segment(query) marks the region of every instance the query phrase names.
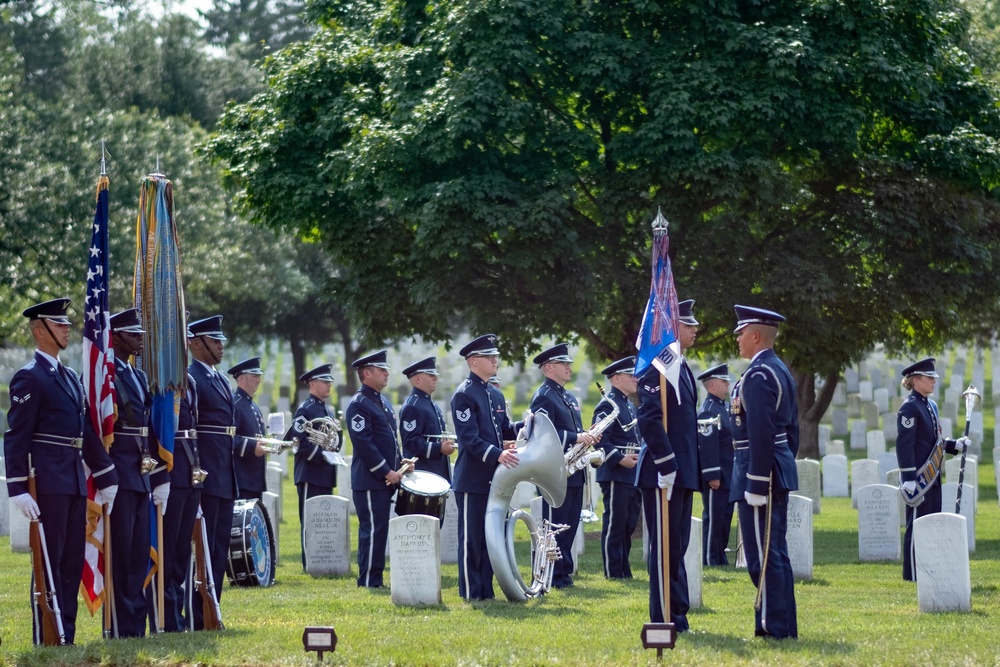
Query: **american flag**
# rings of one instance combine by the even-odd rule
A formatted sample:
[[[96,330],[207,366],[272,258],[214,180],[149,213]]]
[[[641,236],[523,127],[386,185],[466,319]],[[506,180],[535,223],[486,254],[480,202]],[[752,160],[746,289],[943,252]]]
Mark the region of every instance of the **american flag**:
[[[639,334],[636,342],[637,352],[635,375],[640,376],[652,365],[677,389],[680,366],[680,347],[677,341],[678,319],[678,300],[674,284],[669,253],[668,223],[659,210],[653,222],[652,276],[650,293]]]
[[[97,202],[93,225],[92,239],[88,252],[87,291],[85,301],[83,345],[83,380],[89,414],[95,431],[102,439],[107,449],[112,443],[116,399],[114,385],[115,370],[114,353],[109,344],[110,332],[110,314],[108,306],[109,258],[108,208],[109,180],[106,176],[100,176],[97,189]],[[91,477],[88,481],[88,529],[83,578],[81,586],[86,604],[93,614],[103,598],[104,580],[103,536],[104,528],[101,507],[94,500],[96,488]]]

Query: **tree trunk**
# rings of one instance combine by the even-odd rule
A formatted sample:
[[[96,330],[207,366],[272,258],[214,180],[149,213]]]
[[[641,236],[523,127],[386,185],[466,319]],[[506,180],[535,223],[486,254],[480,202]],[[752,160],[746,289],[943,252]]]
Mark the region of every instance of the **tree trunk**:
[[[306,371],[305,365],[306,359],[306,351],[305,344],[301,337],[291,333],[288,340],[292,356],[293,364],[293,375],[289,394],[293,410],[297,407],[300,402],[298,398],[298,390],[301,388],[298,380]]]
[[[362,352],[366,349],[364,345],[353,345],[352,340],[350,319],[339,314],[333,316],[333,320],[340,336],[344,351],[344,358],[345,362],[344,377],[346,389],[346,396],[352,396],[358,389],[358,379],[356,371],[352,367],[353,362],[360,357]]]
[[[796,384],[796,397],[798,409],[799,429],[799,450],[796,458],[808,458],[819,459],[818,430],[819,423],[831,402],[840,374],[832,373],[826,377],[821,391],[817,396],[815,378],[811,374],[801,373],[794,369],[790,369]]]

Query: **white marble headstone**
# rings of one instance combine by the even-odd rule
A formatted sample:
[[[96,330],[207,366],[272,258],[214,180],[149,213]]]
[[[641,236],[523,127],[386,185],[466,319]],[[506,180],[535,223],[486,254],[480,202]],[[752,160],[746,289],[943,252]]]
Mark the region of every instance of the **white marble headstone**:
[[[304,508],[306,572],[312,575],[342,575],[351,573],[349,517],[349,501],[344,497],[324,495],[306,499]]]
[[[879,483],[885,483],[887,474],[891,470],[898,468],[898,461],[895,452],[884,452],[875,457],[879,465]]]
[[[830,453],[828,449],[831,439],[831,429],[830,425],[824,424],[820,424],[818,427],[818,437],[819,451],[821,456]]]
[[[535,495],[535,485],[527,481],[523,481],[518,483],[515,487],[509,506],[513,509],[529,507],[529,503]]]
[[[703,605],[702,588],[703,560],[702,519],[691,517],[690,541],[684,556],[684,565],[686,569],[690,609],[700,609]]]
[[[820,471],[820,462],[812,459],[798,459],[796,463],[798,475],[798,494],[812,499],[812,511],[817,514],[820,513],[820,498],[821,494]]]
[[[863,414],[867,431],[868,430],[872,430],[879,429],[880,425],[880,415],[878,405],[871,401],[863,402]]]
[[[966,518],[967,538],[969,553],[975,553],[976,549],[975,523],[976,501],[972,487],[968,484],[964,484],[960,512]],[[942,489],[942,511],[955,513],[958,485],[957,481],[943,484]]]
[[[837,455],[845,455],[845,444],[843,440],[837,439],[832,441],[827,445],[826,454],[828,455],[832,454]]]
[[[962,482],[973,487],[973,492],[978,502],[978,461],[977,457],[971,455],[967,455],[964,477]],[[944,464],[945,480],[948,482],[958,483],[961,475],[961,456],[955,456],[945,460]]]
[[[940,420],[940,425],[942,430],[942,434],[944,438],[949,438],[953,437],[953,422],[950,418],[942,417]]]
[[[813,518],[812,503],[811,499],[795,494],[790,494],[788,498],[787,519],[787,533],[786,533],[788,553],[795,579],[808,580],[813,578]]]
[[[356,515],[356,508],[353,499],[353,494],[351,484],[351,475],[350,473],[353,456],[345,455],[344,458],[347,464],[346,467],[342,466],[339,467],[337,477],[337,490],[339,495],[348,499],[350,504],[349,507],[350,514]]]
[[[822,459],[823,485],[823,494],[828,497],[846,497],[850,495],[848,482],[847,463],[847,457],[842,454],[829,454]]]
[[[282,471],[279,465],[275,463],[267,463],[265,470],[266,491],[274,494],[278,496],[277,510],[278,514],[275,518],[276,521],[281,521],[282,476]]]
[[[851,462],[851,486],[852,508],[858,508],[857,497],[858,490],[867,485],[880,483],[882,480],[879,470],[879,465],[877,461],[866,459],[862,459]]]
[[[458,562],[458,508],[454,491],[450,491],[445,507],[445,512],[444,521],[440,529],[441,563],[453,564]]]
[[[30,553],[29,530],[30,522],[13,503],[8,503],[8,510],[10,534],[10,542],[11,550],[15,553]]]
[[[898,425],[896,419],[890,415],[883,421],[883,432],[886,442],[896,442],[898,435]]]
[[[280,564],[280,541],[279,530],[280,522],[278,518],[280,499],[278,495],[266,490],[262,495],[262,502],[267,514],[268,520],[271,526],[273,536],[275,555],[275,565]]]
[[[881,430],[871,430],[866,433],[867,458],[872,459],[877,459],[879,455],[885,453],[886,449],[885,433]]]
[[[873,392],[873,400],[877,406],[880,414],[884,414],[888,412],[889,408],[889,393],[887,388],[876,388]]]
[[[391,601],[398,605],[441,604],[440,530],[438,517],[419,514],[411,514],[391,519],[389,525]]]
[[[867,446],[867,441],[866,436],[867,430],[865,422],[862,420],[856,420],[851,422],[850,431],[850,448],[853,450],[865,450]]]
[[[897,560],[901,559],[901,537],[899,527],[898,489],[884,484],[873,484],[861,488],[858,493],[858,525],[859,559],[863,561],[874,561]]]
[[[873,386],[871,380],[860,380],[858,386],[858,392],[863,402],[871,401],[873,397]]]
[[[844,408],[836,408],[832,411],[831,422],[832,436],[844,436],[849,434],[849,424],[848,411]]]
[[[963,547],[962,540],[967,531],[965,517],[951,513],[941,512],[916,518],[913,525],[913,538],[918,605],[921,612],[971,611],[971,580],[968,550]]]
[[[898,489],[900,486],[900,472],[898,468],[895,468],[887,473],[885,477],[885,483],[890,486],[894,487]],[[900,527],[905,526],[906,522],[906,518],[905,511],[907,507],[901,492],[897,494],[898,500],[900,520]]]
[[[8,536],[10,532],[9,501],[7,487],[5,477],[0,477],[0,536]],[[3,470],[2,465],[0,461],[0,470]]]
[[[995,488],[1000,489],[1000,447],[994,447],[993,452],[994,473],[995,479]],[[998,496],[998,504],[1000,504],[1000,496]],[[1000,427],[995,430],[1000,433]]]

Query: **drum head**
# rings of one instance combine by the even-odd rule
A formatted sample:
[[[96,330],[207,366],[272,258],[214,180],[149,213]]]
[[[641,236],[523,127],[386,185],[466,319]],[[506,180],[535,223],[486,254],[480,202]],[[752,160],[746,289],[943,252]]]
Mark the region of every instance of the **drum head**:
[[[266,510],[258,500],[238,500],[234,506],[232,534],[227,572],[235,585],[268,587],[274,583],[275,555],[275,544]]]
[[[434,497],[447,495],[451,488],[449,482],[444,478],[436,474],[425,471],[413,471],[403,476],[400,483],[401,487],[407,491],[419,496]]]

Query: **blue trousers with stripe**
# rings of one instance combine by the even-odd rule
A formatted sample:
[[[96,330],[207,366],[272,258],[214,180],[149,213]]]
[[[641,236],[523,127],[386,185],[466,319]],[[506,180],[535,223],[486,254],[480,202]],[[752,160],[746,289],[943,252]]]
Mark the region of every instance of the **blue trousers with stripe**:
[[[394,489],[387,486],[385,490],[354,490],[353,496],[358,518],[358,561],[359,573],[356,584],[360,587],[378,588],[384,585],[383,580],[391,504]]]
[[[772,491],[770,503],[761,507],[752,507],[743,500],[738,503],[739,518],[748,572],[754,585],[763,588],[760,595],[761,608],[755,611],[755,635],[780,639],[797,637],[797,624],[793,574],[790,562],[786,538],[788,491]],[[770,545],[767,554],[766,571],[762,574],[762,564],[769,512],[770,516]]]
[[[609,578],[633,578],[629,562],[629,557],[632,541],[632,536],[641,514],[641,493],[632,483],[609,481],[599,483],[602,491],[604,506],[601,541],[604,575]]]
[[[686,568],[682,559],[689,545],[694,491],[674,488],[668,511],[669,525],[668,543],[669,551],[670,621],[678,633],[688,630],[687,613],[690,607]],[[661,495],[666,492],[658,488],[641,488],[642,502],[649,547],[647,566],[650,579],[649,610],[651,622],[664,622],[663,602],[665,595],[661,580],[664,552],[664,545],[661,530]]]

